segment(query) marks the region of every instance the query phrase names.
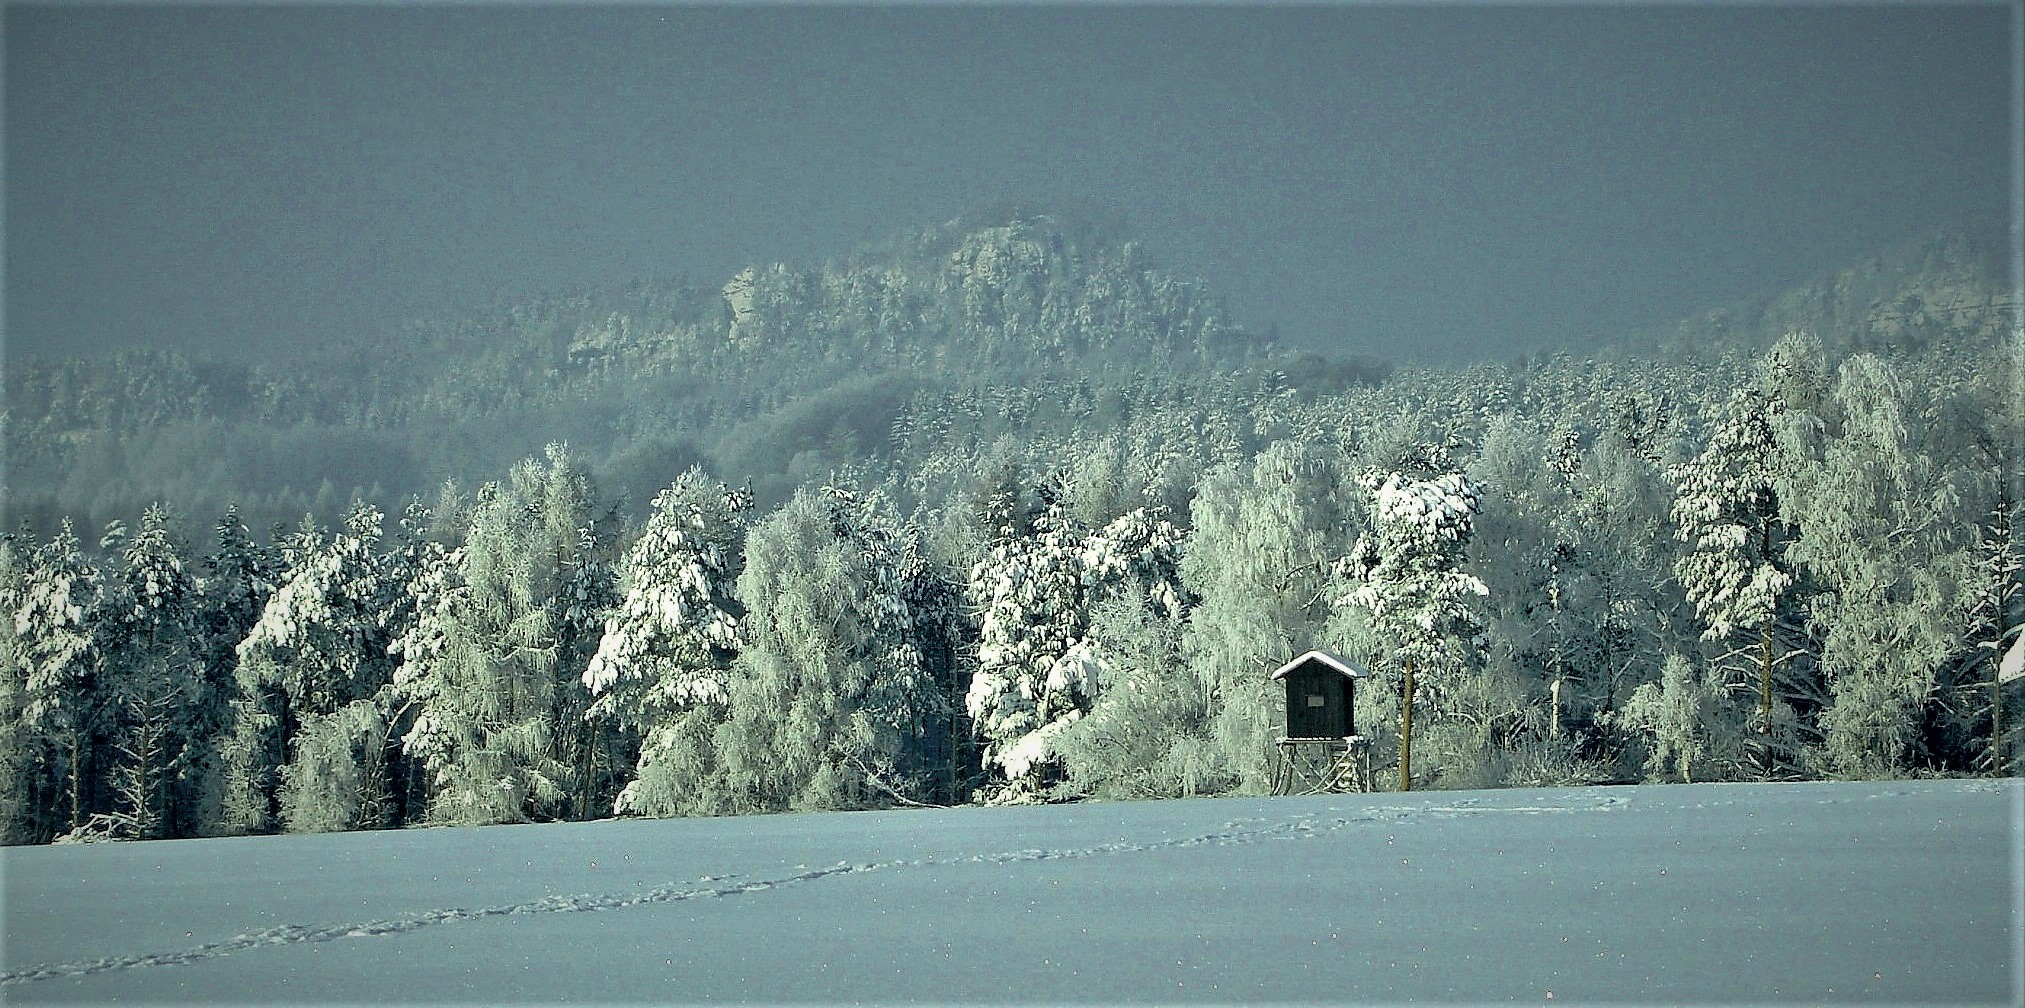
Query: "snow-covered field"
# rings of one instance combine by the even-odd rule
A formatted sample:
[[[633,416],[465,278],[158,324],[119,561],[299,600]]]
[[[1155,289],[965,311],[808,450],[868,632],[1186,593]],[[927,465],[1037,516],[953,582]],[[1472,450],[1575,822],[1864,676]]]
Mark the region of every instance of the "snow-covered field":
[[[2019,853],[2025,787],[1976,781],[1847,784],[1729,785],[1320,796],[573,824],[10,849],[5,852],[5,939],[0,998],[10,1003],[112,1001],[491,1003],[570,1000],[598,1002],[1229,1003],[1289,1002],[1634,1003],[2020,1003]]]

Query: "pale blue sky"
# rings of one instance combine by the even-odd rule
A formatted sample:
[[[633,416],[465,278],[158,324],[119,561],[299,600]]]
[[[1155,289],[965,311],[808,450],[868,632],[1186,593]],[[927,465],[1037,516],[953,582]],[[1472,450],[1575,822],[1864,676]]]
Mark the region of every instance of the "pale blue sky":
[[[2009,12],[2004,6],[1815,8],[1697,7],[654,7],[509,9],[429,6],[5,8],[8,350],[85,351],[122,343],[241,345],[256,353],[523,295],[684,274],[713,286],[748,261],[812,262],[865,241],[1011,199],[1113,209],[1165,266],[1210,280],[1249,325],[1307,342],[1402,356],[1492,356],[1619,331],[1814,276],[1888,243],[1977,214],[2008,220]]]

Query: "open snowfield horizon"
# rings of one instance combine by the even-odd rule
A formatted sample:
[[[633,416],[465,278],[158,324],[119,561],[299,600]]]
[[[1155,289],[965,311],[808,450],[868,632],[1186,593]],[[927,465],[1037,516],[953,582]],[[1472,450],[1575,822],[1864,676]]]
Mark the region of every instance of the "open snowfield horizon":
[[[2025,991],[2021,962],[2020,843],[2025,787],[2016,781],[1946,780],[1356,794],[477,827],[6,849],[2,999],[9,1003],[798,1003],[1059,1004],[1063,1003],[2018,1004]]]

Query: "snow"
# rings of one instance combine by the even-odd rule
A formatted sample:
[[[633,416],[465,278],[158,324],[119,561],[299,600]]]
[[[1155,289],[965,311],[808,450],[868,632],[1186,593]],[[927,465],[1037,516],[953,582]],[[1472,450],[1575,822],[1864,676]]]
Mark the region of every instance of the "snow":
[[[11,1004],[99,1000],[360,1003],[644,1002],[1171,1003],[1247,1002],[1814,1003],[1839,1001],[2017,1003],[2021,988],[2016,862],[2025,788],[1980,780],[1843,784],[1721,785],[1259,798],[542,825],[9,849],[4,852],[6,929],[0,996]]]

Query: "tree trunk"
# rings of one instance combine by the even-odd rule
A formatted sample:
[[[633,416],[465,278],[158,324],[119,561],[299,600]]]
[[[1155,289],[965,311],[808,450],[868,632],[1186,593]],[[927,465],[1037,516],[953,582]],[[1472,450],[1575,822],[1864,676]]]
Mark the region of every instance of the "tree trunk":
[[[70,828],[75,829],[83,824],[81,784],[82,778],[81,769],[81,731],[74,729],[70,732],[69,743],[69,772]]]
[[[1771,727],[1771,674],[1772,666],[1770,621],[1761,627],[1760,658],[1761,683],[1759,713],[1759,731],[1769,736]]]
[[[582,821],[588,818],[588,810],[593,789],[595,770],[595,745],[598,729],[596,720],[586,720],[581,726],[579,737],[580,741],[578,757],[578,797],[574,819]]]
[[[2001,647],[1995,650],[1992,685],[1993,706],[1992,710],[1993,720],[1991,743],[1992,776],[2002,777],[2007,776],[2003,733],[2002,700],[2003,683],[2001,677],[2001,669],[2004,652]]]
[[[1414,670],[1410,658],[1405,664],[1402,718],[1400,761],[1400,791],[1411,791],[1411,772],[1410,767],[1413,718]]]
[[[1558,739],[1559,733],[1562,681],[1557,676],[1550,685],[1551,708],[1550,738]]]

